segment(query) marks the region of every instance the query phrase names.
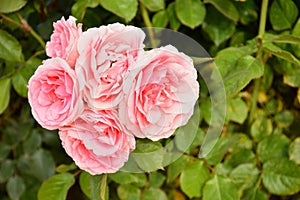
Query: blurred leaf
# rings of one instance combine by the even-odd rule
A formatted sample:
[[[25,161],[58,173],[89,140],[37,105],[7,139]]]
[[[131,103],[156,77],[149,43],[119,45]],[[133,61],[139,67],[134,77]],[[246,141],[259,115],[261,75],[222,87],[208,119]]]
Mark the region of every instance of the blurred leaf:
[[[115,182],[119,184],[130,184],[134,185],[138,187],[144,187],[147,183],[147,179],[145,174],[143,173],[132,173],[120,171],[117,172],[112,174],[108,174],[108,177],[114,181]]]
[[[285,158],[277,158],[275,159],[269,160],[268,162],[264,163],[263,168],[262,178],[263,184],[271,194],[282,195],[291,195],[296,193],[300,191],[300,169],[298,165],[292,161],[289,160]]]
[[[1,0],[0,5],[0,13],[7,13],[14,12],[18,10],[19,10],[26,5],[27,1],[28,0]],[[1,38],[0,40],[1,42]]]
[[[267,42],[263,44],[263,48],[267,51],[279,58],[280,58],[293,63],[299,66],[300,66],[300,62],[293,54],[288,51],[284,50],[277,46],[271,43],[267,43]]]
[[[147,189],[146,189],[143,194],[142,200],[153,200],[154,196],[155,198],[155,200],[166,200],[168,199],[164,191],[163,191],[160,189],[151,187]]]
[[[80,21],[82,21],[86,12],[87,8],[94,8],[100,5],[101,0],[76,0],[76,1],[73,5],[71,11],[72,15]]]
[[[300,86],[298,89],[297,96],[298,101],[300,104]]]
[[[134,186],[130,185],[129,185],[123,184],[125,185],[119,185],[117,189],[117,191],[118,195],[121,200],[140,200],[141,193],[140,189]]]
[[[288,110],[285,110],[281,111],[282,112],[276,114],[274,118],[275,120],[275,121],[279,127],[286,128],[290,126],[293,122],[294,120],[294,116],[292,112]]]
[[[13,77],[12,82],[14,88],[18,93],[19,95],[23,97],[27,97],[28,89],[27,84],[28,86],[28,81],[30,78],[34,73],[38,66],[41,65],[42,61],[40,59],[36,58],[32,58],[28,60],[25,65],[16,72]]]
[[[256,158],[255,155],[252,150],[247,149],[243,149],[233,153],[227,157],[224,163],[233,167],[234,168],[241,164],[250,163],[254,163],[256,162]]]
[[[255,165],[256,164],[245,163],[247,164],[242,164],[237,167],[231,171],[233,172],[230,173],[230,177],[233,183],[242,191],[255,185],[256,182],[258,178],[258,176],[260,172]]]
[[[163,160],[164,150],[160,142],[155,142],[148,140],[137,140],[136,147],[135,152],[134,150],[133,156],[136,162],[141,169],[147,172],[154,171],[154,170],[163,169]]]
[[[255,187],[248,189],[243,192],[243,196],[242,196],[241,200],[268,200],[268,195],[264,192],[256,187]]]
[[[234,1],[234,5],[235,5],[239,13],[240,18],[240,22],[244,25],[248,25],[248,24],[257,20],[258,16],[257,10],[258,10],[255,3],[255,0],[249,0],[245,1]]]
[[[42,181],[45,180],[55,173],[55,163],[49,151],[42,149],[40,149],[33,154],[31,158],[31,171],[33,175],[37,178]]]
[[[22,145],[23,145],[24,152],[28,153],[29,154],[30,154],[36,151],[39,146],[40,148],[42,141],[40,134],[39,134],[35,128],[31,133],[29,137],[24,141]]]
[[[264,163],[265,162],[270,159],[284,157],[288,157],[288,148],[289,140],[286,136],[277,134],[273,134],[260,141],[258,144],[257,149],[258,159],[259,157],[260,161]]]
[[[164,11],[160,11],[155,14],[152,19],[152,25],[155,27],[161,27],[163,28],[167,26],[168,22],[169,18],[168,20],[168,15],[167,11],[163,10]]]
[[[3,183],[7,181],[13,174],[15,170],[14,163],[13,161],[8,159],[8,160],[3,161],[0,165],[0,183]]]
[[[11,150],[10,146],[2,142],[0,142],[0,162],[6,158],[9,154]]]
[[[224,17],[222,14],[212,7],[208,7],[207,14],[203,23],[203,30],[215,44],[217,46],[231,37],[235,30],[235,26],[234,22]],[[222,21],[222,23],[219,22]]]
[[[0,29],[0,58],[10,61],[22,62],[23,60],[22,48],[21,47],[17,39],[5,31]]]
[[[205,158],[206,162],[211,165],[215,165],[221,162],[221,161],[228,150],[231,147],[238,142],[238,138],[234,137],[227,137],[225,138],[219,138],[219,139],[211,151],[209,152]]]
[[[297,18],[298,12],[297,6],[295,4],[292,0],[274,0],[271,5],[269,14],[270,18],[270,21],[274,30],[278,30],[277,31],[286,29],[291,28],[293,23],[294,23]]]
[[[102,6],[107,10],[113,13],[118,16],[123,18],[128,22],[132,20],[135,17],[137,10],[138,3],[137,0],[120,0],[116,1],[106,0],[100,0]]]
[[[292,35],[295,36],[300,37],[300,18],[299,18],[296,23],[292,31]],[[300,57],[300,45],[298,44],[292,44],[291,47],[292,45],[292,49],[296,56],[299,57]]]
[[[75,163],[74,162],[68,165],[64,164],[62,164],[56,167],[55,171],[59,173],[64,173],[72,170],[77,169],[77,167]]]
[[[67,196],[68,191],[75,182],[75,179],[73,175],[68,173],[60,173],[62,174],[58,174],[54,175],[48,179],[44,182],[42,184],[38,192],[38,199],[41,200],[54,200],[52,199],[61,200],[65,200]]]
[[[300,65],[296,67],[298,67],[298,68],[294,70],[290,73],[284,74],[283,80],[284,82],[284,84],[286,84],[292,87],[300,87]]]
[[[88,173],[84,171],[83,170],[80,174],[79,181],[80,187],[84,194],[91,199],[100,199],[100,188],[102,177],[102,175],[97,175],[93,176]]]
[[[218,200],[237,200],[239,199],[238,194],[238,192],[234,185],[230,180],[230,179],[217,175],[216,174],[213,178],[206,182],[206,183],[203,189],[203,200],[213,200],[211,199]]]
[[[272,121],[265,116],[263,115],[259,115],[251,126],[250,132],[252,137],[255,139],[253,140],[259,141],[270,135],[272,135],[271,134],[273,130]]]
[[[193,29],[198,26],[202,23],[205,17],[206,13],[206,9],[204,4],[199,0],[176,0],[175,3],[175,8],[178,19],[182,22],[181,23]]]
[[[155,12],[161,10],[165,8],[165,0],[154,0],[156,1],[150,0],[140,0],[147,8],[148,9],[153,12]]]
[[[190,157],[186,155],[182,155],[179,159],[172,163],[168,166],[167,175],[167,182],[169,183],[175,180],[178,175],[182,172],[185,167],[189,163]]]
[[[229,98],[227,102],[227,113],[226,117],[229,122],[230,120],[236,122],[240,124],[243,124],[247,117],[248,113],[248,109],[246,103],[240,98]]]
[[[229,19],[235,21],[233,22],[237,22],[239,18],[239,14],[238,11],[232,2],[233,1],[227,0],[204,0],[204,3],[209,3],[213,5],[216,9]]]
[[[161,174],[163,173],[156,172],[152,172],[151,174],[150,172],[149,179],[149,183],[151,187],[160,187],[164,182],[166,178],[165,175]]]
[[[298,137],[290,144],[289,149],[289,156],[290,160],[291,160],[295,162],[299,165],[300,163],[300,137]]]
[[[180,26],[180,22],[178,18],[177,17],[175,7],[176,6],[175,2],[173,2],[169,4],[167,10],[169,20],[170,24],[170,28],[174,30],[178,30]]]
[[[19,200],[21,196],[24,192],[26,188],[23,178],[22,178],[18,176],[12,176],[14,177],[10,177],[7,183],[6,188],[7,192],[9,196],[12,200]]]
[[[300,42],[300,38],[299,36],[289,35],[279,35],[275,37],[273,41],[273,42],[278,43],[283,43],[294,44],[298,44],[299,46]]]
[[[3,78],[5,79],[0,79],[0,89],[1,87],[0,94],[0,114],[1,114],[5,111],[8,106],[10,98],[10,91],[11,83],[11,79],[7,78]]]
[[[266,64],[264,66],[264,74],[261,80],[261,86],[264,90],[268,90],[271,86],[274,78],[274,74],[270,66]]]
[[[200,197],[201,195],[201,191],[204,184],[210,177],[210,175],[209,171],[202,161],[198,160],[197,160],[192,163],[186,166],[182,172],[180,176],[180,185],[181,189],[189,198],[196,197]]]

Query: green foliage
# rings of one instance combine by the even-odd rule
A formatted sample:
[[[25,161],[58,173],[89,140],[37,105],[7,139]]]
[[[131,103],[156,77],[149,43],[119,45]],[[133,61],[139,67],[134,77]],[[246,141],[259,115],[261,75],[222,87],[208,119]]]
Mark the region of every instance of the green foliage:
[[[0,5],[0,146],[0,199],[42,200],[53,199],[130,199],[146,200],[155,198],[159,200],[174,199],[235,200],[300,199],[300,140],[299,136],[300,104],[300,3],[296,0],[269,0],[269,5],[261,6],[266,0],[259,1],[251,0],[242,1],[228,0],[122,0],[118,1],[104,0],[77,0],[73,1],[43,0],[1,0]],[[73,15],[84,24],[84,29],[116,22],[134,25],[139,27],[150,26],[169,28],[183,33],[191,37],[205,48],[212,55],[213,64],[202,67],[207,79],[199,73],[200,93],[199,101],[191,120],[183,127],[179,128],[171,139],[154,142],[144,139],[139,139],[128,163],[118,173],[94,176],[78,169],[74,162],[67,156],[61,146],[57,131],[47,131],[37,124],[30,113],[27,96],[28,91],[27,86],[29,79],[45,57],[45,44],[53,30],[52,23],[63,16]],[[225,89],[226,97],[216,103],[227,109],[224,123],[219,110],[212,107],[217,91]],[[215,141],[209,141],[207,131],[222,122],[222,133]],[[201,157],[201,146],[205,141],[215,143],[207,155]],[[209,85],[208,80],[218,80],[219,75],[218,70],[225,88],[220,85]],[[129,169],[134,169],[142,173],[131,173]],[[195,63],[204,59],[193,57]],[[212,119],[213,114],[217,115],[216,119]]]

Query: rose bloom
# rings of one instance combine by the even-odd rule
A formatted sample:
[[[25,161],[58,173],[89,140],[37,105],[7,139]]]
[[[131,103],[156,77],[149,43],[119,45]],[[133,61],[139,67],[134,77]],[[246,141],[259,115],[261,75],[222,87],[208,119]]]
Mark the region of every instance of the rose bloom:
[[[78,42],[78,48],[79,56],[75,68],[78,75],[78,79],[80,80],[80,86],[83,91],[85,101],[89,104],[90,107],[100,109],[106,109],[116,107],[122,98],[122,88],[124,76],[131,67],[133,62],[134,62],[144,46],[143,43],[145,36],[144,32],[140,29],[132,26],[125,26],[119,23],[115,23],[106,26],[102,26],[98,28],[91,28],[82,34]]]
[[[34,74],[30,79],[28,85],[28,99],[31,107],[32,113],[34,117],[42,127],[52,130],[69,124],[74,121],[83,110],[83,102],[80,97],[78,81],[74,70],[70,67],[66,61],[60,58],[53,58],[44,61],[42,65],[38,67]]]
[[[87,109],[81,117],[79,118],[70,126],[60,129],[59,134],[63,146],[68,155],[73,158],[77,166],[93,175],[105,173],[114,173],[120,169],[128,159],[130,152],[134,150],[135,146],[135,140],[133,135],[129,134],[119,120],[115,110],[93,110]]]
[[[78,39],[82,33],[82,24],[78,24],[78,26],[76,26],[76,18],[70,16],[68,20],[65,20],[63,16],[60,21],[59,19],[57,22],[53,23],[54,30],[49,42],[47,42],[46,47],[46,54],[50,57],[59,57],[65,59],[69,64],[72,68],[74,68],[76,60],[78,56],[77,47],[77,43]]]
[[[199,85],[197,81],[197,72],[194,67],[192,59],[182,53],[179,53],[175,47],[168,45],[168,46],[152,50],[144,53],[136,62],[137,68],[131,71],[125,81],[124,86],[124,97],[119,106],[119,115],[120,119],[125,125],[136,137],[143,138],[148,138],[154,141],[171,136],[178,127],[186,124],[193,113],[194,106],[199,94]]]

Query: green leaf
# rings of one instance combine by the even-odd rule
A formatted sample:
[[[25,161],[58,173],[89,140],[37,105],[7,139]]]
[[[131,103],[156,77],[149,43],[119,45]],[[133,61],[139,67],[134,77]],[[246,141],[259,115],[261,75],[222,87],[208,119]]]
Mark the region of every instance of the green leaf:
[[[232,166],[234,168],[241,164],[250,163],[254,163],[256,162],[256,158],[255,155],[252,150],[247,149],[243,149],[233,153],[226,158],[225,163],[226,164]]]
[[[100,3],[101,0],[77,0],[73,5],[71,9],[71,11],[72,15],[80,21],[82,21],[85,15],[87,8],[94,8],[101,4]]]
[[[82,171],[79,177],[79,184],[81,189],[85,195],[91,199],[100,199],[100,188],[102,177],[102,175],[97,175],[93,176],[88,173],[84,171]]]
[[[276,114],[274,118],[276,123],[277,123],[278,126],[282,128],[286,128],[290,126],[293,122],[294,120],[294,116],[292,112],[288,110],[285,110],[281,111],[282,112]]]
[[[150,0],[140,0],[147,8],[148,9],[153,12],[155,12],[161,10],[165,8],[165,0],[154,0],[156,1]]]
[[[117,193],[120,199],[123,200],[140,200],[141,193],[140,189],[132,185],[127,185],[123,184],[125,185],[120,185],[117,189]]]
[[[0,183],[3,183],[7,181],[13,174],[15,170],[14,163],[12,160],[6,160],[0,164]]]
[[[271,134],[273,130],[272,121],[265,116],[263,115],[259,115],[251,126],[250,131],[251,135],[254,139],[255,141],[259,141],[268,136],[271,135]]]
[[[182,172],[180,176],[180,185],[181,189],[189,198],[196,197],[200,197],[202,188],[205,182],[210,178],[210,174],[207,168],[202,161],[198,160],[197,160],[192,163],[186,166],[184,170]]]
[[[21,196],[24,192],[26,188],[23,178],[22,178],[18,176],[12,176],[14,177],[10,177],[7,183],[6,188],[7,192],[9,196],[12,200],[19,200]]]
[[[149,179],[149,183],[151,187],[160,187],[164,182],[166,178],[165,175],[161,174],[163,173],[156,172],[152,172],[151,174],[150,172]]]
[[[216,9],[229,19],[235,21],[233,22],[237,22],[239,18],[239,14],[238,11],[232,2],[233,1],[227,0],[204,0],[204,3],[209,3],[213,5]]]
[[[170,24],[170,28],[174,30],[178,30],[180,26],[180,22],[178,18],[177,17],[175,8],[175,4],[176,6],[175,2],[173,2],[169,4],[167,10],[169,20]]]
[[[299,66],[300,66],[300,60],[296,58],[293,54],[288,51],[284,50],[277,46],[271,43],[263,43],[263,48],[268,52],[269,52],[277,57],[285,60],[295,64]]]
[[[56,167],[55,171],[59,173],[64,173],[72,170],[77,169],[77,167],[75,163],[74,162],[68,165],[64,164],[62,164]]]
[[[278,31],[286,29],[291,28],[293,23],[294,23],[297,18],[298,14],[298,10],[296,4],[291,0],[274,0],[272,4],[271,5],[269,14],[270,18],[270,21],[272,25],[273,29]]]
[[[22,62],[23,60],[22,48],[16,38],[11,35],[5,31],[0,29],[0,58],[10,61]]]
[[[286,136],[277,134],[275,135],[273,134],[260,141],[258,144],[257,149],[258,158],[259,158],[262,163],[263,161],[263,163],[270,159],[284,157],[288,157],[288,148],[289,140]]]
[[[14,88],[18,93],[19,95],[23,97],[27,97],[28,93],[28,86],[27,88],[28,81],[30,78],[34,73],[38,66],[41,65],[42,61],[40,59],[36,58],[32,58],[28,60],[27,60],[25,65],[16,72],[13,77],[12,82]]]
[[[242,196],[241,200],[268,200],[268,195],[264,192],[256,187],[255,187],[248,189],[243,192],[243,196]]]
[[[31,173],[37,178],[42,181],[48,178],[55,173],[55,163],[50,152],[46,150],[42,149],[40,149],[33,154],[31,158]]]
[[[103,7],[104,8],[109,11],[120,17],[124,18],[127,22],[131,21],[135,16],[136,15],[138,3],[137,0],[120,0],[116,1],[106,0],[100,0]]]
[[[292,160],[293,161],[299,165],[300,163],[300,137],[298,137],[290,144],[289,149],[289,156],[290,160]]]
[[[24,152],[28,153],[29,154],[34,153],[37,149],[37,148],[41,146],[42,140],[41,136],[40,135],[36,129],[34,129],[29,136],[23,143],[22,145],[23,147]]]
[[[108,174],[109,179],[111,179],[115,182],[119,184],[130,184],[134,185],[138,187],[144,187],[147,183],[147,179],[145,174],[143,173],[131,173],[120,171],[117,172],[112,174]]]
[[[240,18],[240,22],[244,25],[248,25],[248,24],[257,20],[258,16],[257,9],[258,11],[257,6],[255,2],[255,0],[249,0],[245,1],[234,1],[234,5],[235,5],[239,13]]]
[[[256,164],[245,163],[247,164],[242,164],[237,167],[231,171],[233,172],[230,173],[230,177],[233,183],[242,191],[255,185],[256,182],[258,178],[258,176],[260,172],[255,165]]]
[[[167,182],[169,183],[175,180],[177,177],[183,170],[188,163],[189,163],[190,157],[186,155],[182,155],[179,159],[172,163],[168,166],[167,175]]]
[[[67,196],[68,191],[75,182],[75,179],[73,175],[69,173],[60,173],[62,174],[58,174],[54,175],[48,179],[44,182],[42,184],[38,192],[38,199],[41,200],[54,200],[52,199],[61,200],[65,200]]]
[[[166,200],[168,199],[164,191],[160,190],[162,189],[154,188],[151,187],[149,188],[144,191],[142,200],[153,200],[153,199],[155,196],[155,200]]]
[[[27,1],[28,0],[1,0],[0,5],[0,13],[7,13],[14,12],[18,10],[19,10],[26,5]],[[1,38],[0,40],[1,42]]]
[[[135,161],[141,169],[147,172],[154,171],[159,169],[163,169],[163,160],[164,150],[160,142],[155,142],[148,140],[137,140],[136,147],[135,151],[132,154],[134,158]]]
[[[232,98],[228,99],[227,104],[227,113],[226,118],[228,121],[232,121],[236,122],[240,124],[243,124],[247,117],[248,113],[248,109],[246,103],[239,97],[235,98]]]
[[[207,181],[203,189],[203,200],[213,200],[211,199],[218,200],[237,200],[239,199],[238,194],[238,192],[234,185],[230,180],[230,179],[217,175],[215,175],[211,180]]]
[[[155,14],[152,19],[152,25],[155,27],[163,27],[163,28],[167,26],[169,18],[168,20],[168,16],[167,11],[163,10],[164,11],[160,11]]]
[[[289,160],[284,158],[279,158],[281,159],[276,158],[276,159],[269,160],[268,162],[264,163],[263,168],[262,178],[263,184],[271,194],[282,195],[291,195],[296,193],[300,191],[300,169],[298,165],[292,161]]]
[[[292,87],[300,87],[300,66],[296,66],[299,67],[291,72],[293,73],[288,73],[284,75],[283,80],[284,84],[288,85]]]
[[[11,79],[9,78],[3,78],[5,79],[0,79],[0,89],[1,87],[0,94],[0,114],[2,114],[8,106],[9,105],[10,95]]]
[[[214,8],[212,7],[208,7],[207,14],[205,18],[205,20],[203,24],[203,30],[215,44],[217,46],[231,37],[235,31],[235,24],[233,21],[226,18],[219,12]],[[222,21],[222,23],[219,22]]]
[[[299,36],[289,35],[277,35],[279,36],[275,36],[275,39],[274,37],[273,42],[278,43],[283,43],[294,44],[298,44],[299,46],[300,42],[300,38]]]
[[[292,35],[298,37],[300,37],[300,18],[299,18],[296,23],[292,31]],[[298,44],[292,44],[291,47],[292,45],[292,49],[294,53],[297,57],[300,57],[300,45]]]
[[[202,23],[205,17],[206,13],[206,9],[204,4],[199,0],[176,0],[175,3],[175,8],[177,16],[181,23],[193,29],[198,26]]]
[[[0,142],[0,162],[6,158],[9,154],[11,150],[10,146],[2,142]]]

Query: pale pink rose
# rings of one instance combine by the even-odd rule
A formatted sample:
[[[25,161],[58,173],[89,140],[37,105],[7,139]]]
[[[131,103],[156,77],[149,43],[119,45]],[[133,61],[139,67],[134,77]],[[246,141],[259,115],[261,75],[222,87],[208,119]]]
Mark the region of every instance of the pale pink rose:
[[[50,57],[59,57],[65,59],[69,64],[72,68],[74,68],[76,60],[78,56],[77,47],[77,42],[79,38],[82,33],[82,24],[78,24],[78,26],[76,26],[76,18],[70,16],[68,20],[65,20],[63,16],[60,21],[59,19],[57,22],[53,23],[54,30],[49,42],[47,42],[46,47],[46,54]]]
[[[115,107],[122,100],[122,88],[124,77],[127,72],[130,68],[138,55],[142,50],[144,46],[143,43],[145,36],[144,32],[140,29],[132,26],[125,26],[119,23],[115,23],[106,26],[102,26],[98,28],[91,28],[82,34],[78,42],[78,48],[79,56],[75,68],[79,78],[81,87],[83,91],[85,101],[89,104],[90,107],[101,109],[107,109]]]
[[[134,150],[135,146],[135,140],[133,135],[129,134],[119,120],[115,110],[93,110],[87,109],[82,116],[75,121],[71,126],[60,129],[59,134],[63,146],[68,155],[74,160],[77,166],[93,175],[105,173],[113,173],[119,170],[125,163],[128,159],[130,152]]]
[[[170,137],[179,126],[185,125],[193,113],[194,106],[199,94],[199,85],[197,81],[197,72],[194,67],[191,59],[183,53],[179,53],[175,47],[170,45],[149,51],[140,56],[136,63],[137,68],[132,70],[129,74],[124,83],[124,97],[119,106],[119,115],[120,119],[125,125],[136,137],[143,138],[148,138],[154,141],[164,138]]]
[[[34,117],[42,127],[52,130],[69,124],[74,121],[83,110],[83,102],[80,96],[79,86],[75,72],[64,59],[58,58],[52,58],[44,61],[42,65],[38,67],[34,74],[30,79],[28,85],[28,99],[31,106],[32,113]]]

